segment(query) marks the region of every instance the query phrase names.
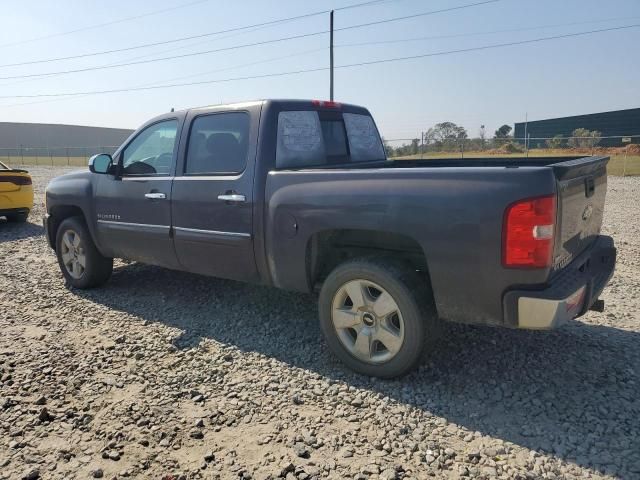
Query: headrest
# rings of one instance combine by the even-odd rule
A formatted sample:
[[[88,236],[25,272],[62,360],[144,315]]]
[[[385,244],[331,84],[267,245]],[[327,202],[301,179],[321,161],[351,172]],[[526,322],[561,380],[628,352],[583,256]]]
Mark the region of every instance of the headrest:
[[[207,140],[206,147],[209,153],[216,155],[222,155],[235,154],[239,149],[239,142],[233,134],[229,133],[216,133],[210,135]]]

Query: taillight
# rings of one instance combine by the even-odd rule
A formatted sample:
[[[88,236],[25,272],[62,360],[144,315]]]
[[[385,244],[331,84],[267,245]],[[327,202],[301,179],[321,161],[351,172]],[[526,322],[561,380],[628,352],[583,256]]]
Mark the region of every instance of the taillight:
[[[0,182],[6,182],[21,186],[24,185],[31,185],[32,181],[29,176],[7,175],[0,175]]]
[[[315,106],[323,107],[328,108],[341,108],[341,103],[333,101],[312,100],[312,104]]]
[[[542,268],[551,266],[554,242],[554,231],[556,219],[556,195],[550,195],[536,198],[525,199],[512,204],[505,211],[503,230],[503,265],[507,267]]]

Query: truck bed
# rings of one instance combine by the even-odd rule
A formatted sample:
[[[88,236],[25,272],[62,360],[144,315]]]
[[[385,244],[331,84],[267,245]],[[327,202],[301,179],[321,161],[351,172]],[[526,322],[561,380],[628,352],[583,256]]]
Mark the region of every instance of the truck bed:
[[[435,158],[411,160],[393,160],[387,165],[392,168],[411,168],[418,167],[441,168],[480,167],[504,167],[508,168],[549,166],[553,168],[555,176],[560,180],[564,179],[569,176],[580,176],[589,173],[599,166],[608,157],[596,156],[563,156],[559,157],[510,157],[506,158],[484,157],[454,158]]]
[[[267,207],[266,250],[270,252],[271,271],[276,285],[293,290],[307,288],[305,273],[296,266],[305,263],[307,243],[300,241],[300,237],[308,238],[324,228],[362,230],[380,227],[416,240],[425,254],[438,312],[446,319],[479,323],[502,323],[502,296],[505,290],[514,285],[529,289],[541,288],[593,242],[600,230],[606,191],[606,157],[530,157],[526,158],[479,158],[424,160],[402,160],[271,171],[267,178],[265,196]],[[552,265],[548,268],[534,269],[503,268],[501,259],[503,226],[505,209],[516,200],[557,194],[556,239]],[[289,235],[278,234],[279,226],[295,223],[297,230]],[[326,218],[332,218],[331,226],[326,225]]]

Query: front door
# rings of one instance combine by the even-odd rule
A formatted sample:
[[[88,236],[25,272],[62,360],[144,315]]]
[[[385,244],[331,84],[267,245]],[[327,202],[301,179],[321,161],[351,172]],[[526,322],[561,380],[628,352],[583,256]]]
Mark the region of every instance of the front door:
[[[101,247],[112,256],[139,261],[145,263],[176,268],[178,265],[170,234],[171,226],[171,191],[176,155],[176,141],[179,123],[178,119],[168,119],[153,124],[141,130],[122,151],[117,158],[119,174],[115,176],[109,175],[102,175],[97,185],[96,198],[97,231]]]
[[[252,219],[253,211],[253,165],[255,154],[255,146],[250,145],[249,138],[255,138],[255,132],[251,132],[251,117],[247,112],[235,111],[204,114],[190,113],[185,124],[187,140],[183,158],[173,184],[172,214],[174,242],[178,260],[184,269],[197,273],[245,281],[255,281],[257,276],[253,247]]]

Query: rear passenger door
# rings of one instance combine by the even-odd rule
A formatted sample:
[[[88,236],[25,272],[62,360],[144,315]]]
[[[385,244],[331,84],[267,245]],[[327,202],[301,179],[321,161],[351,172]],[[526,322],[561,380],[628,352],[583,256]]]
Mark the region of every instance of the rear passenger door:
[[[244,111],[225,111],[210,113],[191,112],[187,117],[186,140],[182,142],[182,161],[174,179],[172,197],[172,211],[174,242],[178,260],[184,269],[196,273],[244,281],[255,281],[257,276],[253,247],[253,171],[255,156],[255,141],[251,142],[257,135],[257,125],[252,125],[250,113]]]

